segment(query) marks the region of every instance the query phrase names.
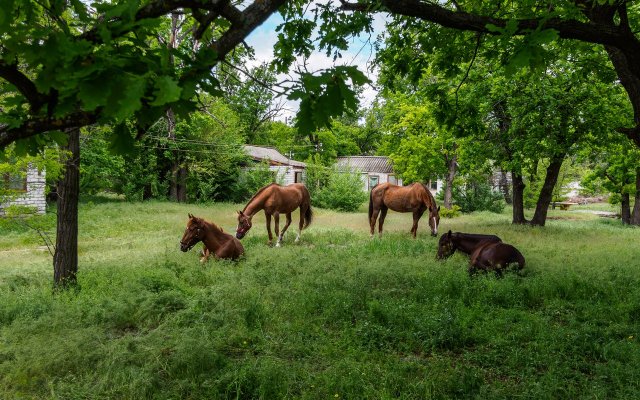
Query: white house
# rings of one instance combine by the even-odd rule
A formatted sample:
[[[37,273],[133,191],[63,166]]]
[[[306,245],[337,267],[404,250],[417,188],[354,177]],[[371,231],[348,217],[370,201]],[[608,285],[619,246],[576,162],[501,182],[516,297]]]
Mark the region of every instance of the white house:
[[[363,191],[370,191],[376,184],[387,182],[402,186],[402,179],[397,177],[393,170],[392,164],[388,157],[382,156],[349,156],[347,157],[338,157],[336,163],[337,169],[346,169],[359,174],[363,183]]]
[[[40,171],[35,167],[29,166],[27,170],[26,176],[14,176],[7,174],[0,176],[0,181],[4,189],[7,189],[18,194],[16,197],[12,196],[10,200],[4,204],[0,203],[0,215],[5,214],[5,208],[11,205],[22,206],[26,206],[32,208],[36,214],[44,214],[46,211],[46,200],[45,193],[46,179],[45,181],[46,174],[44,170]]]
[[[256,162],[268,162],[269,168],[274,174],[277,181],[281,181],[284,185],[288,185],[292,183],[296,183],[303,182],[306,165],[305,163],[289,159],[272,147],[264,146],[245,145],[244,148],[246,153]]]

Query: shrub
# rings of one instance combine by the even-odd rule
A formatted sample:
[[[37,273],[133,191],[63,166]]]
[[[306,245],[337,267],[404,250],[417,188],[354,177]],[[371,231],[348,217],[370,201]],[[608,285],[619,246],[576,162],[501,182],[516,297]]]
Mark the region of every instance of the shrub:
[[[457,217],[461,215],[461,207],[457,205],[453,205],[452,208],[448,209],[449,208],[442,207],[439,212],[439,215],[444,218],[453,218]]]
[[[360,178],[357,174],[345,172],[340,172],[336,170],[330,170],[328,183],[317,191],[314,198],[312,199],[313,203],[319,207],[349,212],[356,211],[367,199],[367,195],[362,189],[362,182]]]
[[[272,182],[283,183],[278,181],[278,177],[269,168],[268,163],[264,162],[250,168],[243,169],[240,173],[237,181],[234,186],[232,200],[235,202],[243,202],[249,199],[261,188]]]
[[[452,190],[454,199],[462,212],[484,211],[488,211],[496,213],[500,213],[504,210],[505,204],[503,196],[500,192],[494,190],[488,182],[482,179],[469,180],[459,185],[455,185]]]

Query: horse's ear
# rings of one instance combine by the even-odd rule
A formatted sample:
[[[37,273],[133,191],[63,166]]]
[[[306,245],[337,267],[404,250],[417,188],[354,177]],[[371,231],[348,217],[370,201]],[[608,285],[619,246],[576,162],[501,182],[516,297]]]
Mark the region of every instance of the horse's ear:
[[[237,213],[239,215],[243,215],[242,211],[238,210]]]
[[[188,213],[188,217],[191,219],[195,218],[194,217],[191,213]]]
[[[452,236],[452,232],[450,229],[447,234],[449,238],[450,237]]]

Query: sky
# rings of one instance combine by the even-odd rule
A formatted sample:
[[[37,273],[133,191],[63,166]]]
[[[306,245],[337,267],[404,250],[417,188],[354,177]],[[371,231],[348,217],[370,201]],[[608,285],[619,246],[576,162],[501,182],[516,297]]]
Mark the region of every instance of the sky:
[[[307,61],[307,67],[309,71],[315,71],[339,65],[350,65],[357,66],[374,84],[377,80],[377,70],[370,71],[370,64],[375,56],[375,50],[373,44],[377,37],[384,30],[385,16],[377,15],[374,19],[373,25],[374,31],[370,38],[366,35],[352,39],[349,49],[343,53],[343,57],[338,59],[334,63],[332,58],[327,56],[322,52],[314,52]],[[276,13],[250,34],[245,42],[255,50],[255,59],[247,67],[252,67],[265,62],[270,62],[273,58],[273,46],[277,40],[276,27],[283,22],[282,16]],[[361,96],[361,106],[370,106],[378,92],[373,85],[367,85]],[[298,103],[286,100],[285,111],[277,119],[282,120],[294,116],[298,109]],[[295,76],[281,75],[278,80],[295,79]]]

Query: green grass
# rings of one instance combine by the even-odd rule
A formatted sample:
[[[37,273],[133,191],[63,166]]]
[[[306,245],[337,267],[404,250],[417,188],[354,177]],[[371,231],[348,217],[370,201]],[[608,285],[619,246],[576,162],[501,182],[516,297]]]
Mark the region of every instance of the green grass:
[[[175,399],[256,398],[350,399],[363,398],[571,398],[638,398],[640,393],[640,230],[621,226],[618,221],[580,212],[554,210],[546,228],[511,226],[509,215],[479,213],[441,222],[441,230],[493,233],[519,248],[528,261],[522,275],[508,274],[502,280],[489,275],[470,278],[466,275],[467,259],[459,254],[442,263],[435,260],[437,239],[429,237],[426,221],[422,222],[417,240],[410,239],[410,215],[388,213],[384,238],[369,239],[366,214],[316,210],[314,222],[297,245],[293,227],[282,248],[268,248],[262,213],[243,242],[248,255],[239,262],[210,262],[203,267],[198,260],[199,247],[183,254],[178,246],[189,212],[212,220],[228,231],[234,231],[236,204],[182,205],[158,202],[132,203],[93,200],[80,205],[80,290],[56,295],[51,292],[52,267],[50,257],[33,232],[20,227],[0,226],[0,398],[68,399],[143,398]],[[54,219],[49,215],[44,222],[53,228]]]

